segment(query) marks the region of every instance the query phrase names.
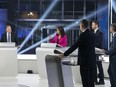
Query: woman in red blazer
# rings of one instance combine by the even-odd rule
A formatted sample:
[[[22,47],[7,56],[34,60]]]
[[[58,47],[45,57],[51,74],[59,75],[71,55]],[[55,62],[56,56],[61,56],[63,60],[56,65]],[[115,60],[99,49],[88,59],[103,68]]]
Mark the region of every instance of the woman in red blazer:
[[[62,47],[66,47],[67,45],[67,36],[65,34],[63,27],[59,26],[58,28],[57,26],[56,33],[56,34],[54,38],[52,39],[50,39],[51,44],[52,43],[56,43],[62,46]]]

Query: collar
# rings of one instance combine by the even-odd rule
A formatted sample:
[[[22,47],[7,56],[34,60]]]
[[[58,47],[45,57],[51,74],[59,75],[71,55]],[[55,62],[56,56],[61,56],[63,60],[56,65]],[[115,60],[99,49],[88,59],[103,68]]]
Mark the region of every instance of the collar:
[[[12,34],[10,33],[6,32],[8,33],[6,34]]]
[[[81,32],[83,33],[88,29],[86,29]]]
[[[116,32],[113,32],[113,37],[116,33]]]
[[[96,33],[99,28],[98,28],[94,30],[94,33]]]

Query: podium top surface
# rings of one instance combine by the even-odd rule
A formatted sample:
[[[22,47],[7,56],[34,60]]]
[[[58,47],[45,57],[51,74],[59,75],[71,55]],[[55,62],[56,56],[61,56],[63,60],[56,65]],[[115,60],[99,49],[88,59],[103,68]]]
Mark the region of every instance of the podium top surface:
[[[62,48],[62,46],[56,43],[43,43],[42,42],[41,47],[48,48],[54,48],[58,47]]]
[[[0,42],[0,48],[14,48],[15,46],[15,42],[10,42],[12,43],[8,42]]]

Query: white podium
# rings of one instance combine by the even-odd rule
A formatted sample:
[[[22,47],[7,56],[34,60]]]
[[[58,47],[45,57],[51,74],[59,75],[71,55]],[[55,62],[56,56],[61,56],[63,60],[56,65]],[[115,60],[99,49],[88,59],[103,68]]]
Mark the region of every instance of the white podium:
[[[7,47],[9,48],[5,47],[0,47],[0,77],[14,77],[18,75],[18,70],[17,57],[17,48],[15,47]]]
[[[43,48],[39,47],[37,48],[36,49],[37,62],[38,66],[38,71],[40,78],[45,79],[47,79],[47,73],[46,68],[45,59],[46,55],[50,55],[48,54],[53,55],[54,53],[55,48]]]
[[[55,51],[56,47],[61,47],[61,46],[55,43],[43,43],[42,42],[41,47],[36,48],[36,52],[38,67],[38,71],[40,78],[47,79],[47,75],[46,68],[45,59],[46,55],[53,55],[54,53],[54,49]]]

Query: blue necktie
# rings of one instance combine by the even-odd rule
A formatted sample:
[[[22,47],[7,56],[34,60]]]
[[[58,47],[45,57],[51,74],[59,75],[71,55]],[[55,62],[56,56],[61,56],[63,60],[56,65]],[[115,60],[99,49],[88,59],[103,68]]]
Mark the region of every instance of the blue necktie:
[[[10,33],[8,33],[8,42],[10,42]]]

